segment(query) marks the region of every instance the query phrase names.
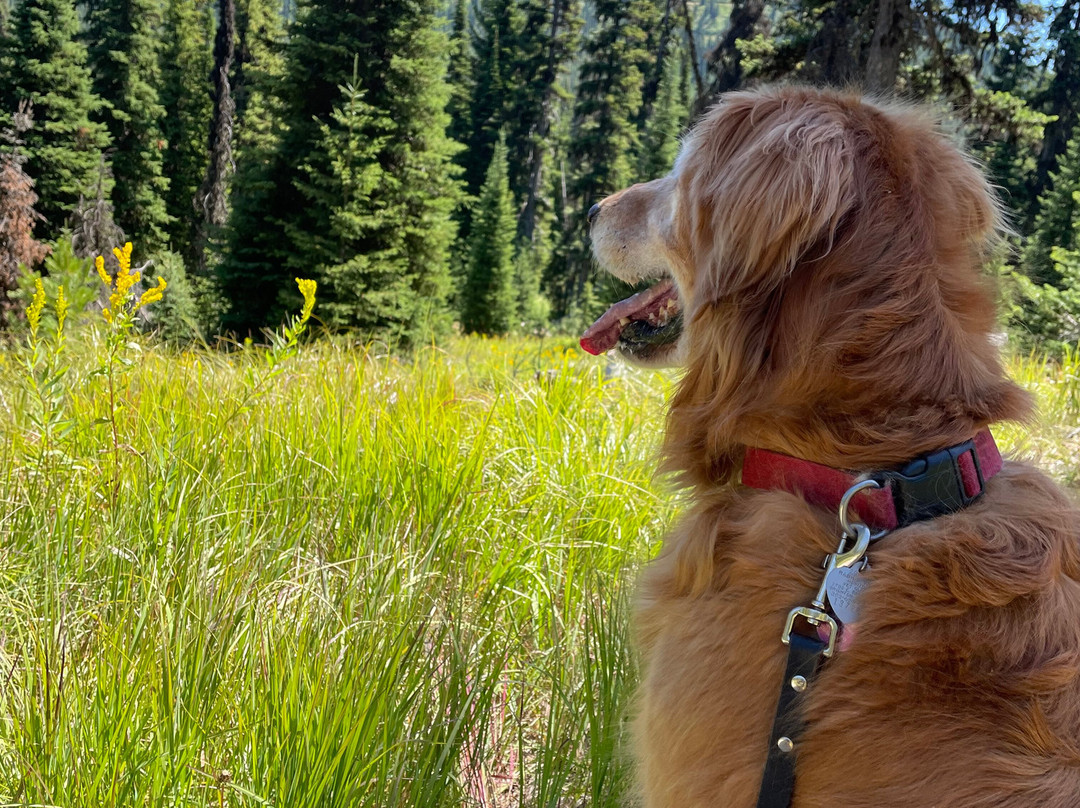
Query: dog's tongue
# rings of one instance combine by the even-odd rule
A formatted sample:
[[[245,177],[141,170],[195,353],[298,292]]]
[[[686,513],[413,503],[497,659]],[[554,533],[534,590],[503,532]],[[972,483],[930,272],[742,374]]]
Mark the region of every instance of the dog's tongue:
[[[618,342],[620,334],[625,324],[622,320],[643,320],[666,305],[668,300],[677,293],[672,280],[668,279],[615,304],[585,331],[580,341],[581,348],[592,355],[599,355],[613,348]]]

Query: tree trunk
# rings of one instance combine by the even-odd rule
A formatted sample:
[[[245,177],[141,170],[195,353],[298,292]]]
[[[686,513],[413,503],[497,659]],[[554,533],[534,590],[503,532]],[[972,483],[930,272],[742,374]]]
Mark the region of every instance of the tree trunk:
[[[744,40],[752,37],[757,29],[764,10],[764,0],[735,0],[729,20],[728,26],[716,47],[711,50],[706,58],[709,70],[713,76],[707,93],[703,93],[699,83],[697,99],[694,106],[694,115],[699,115],[716,95],[741,87],[743,76],[743,70],[737,44],[740,39]]]
[[[822,17],[820,29],[812,40],[807,52],[803,74],[804,79],[834,86],[844,86],[859,79],[861,41],[863,31],[859,23],[862,9],[859,0],[837,0]]]
[[[530,140],[529,150],[526,159],[529,179],[527,192],[518,220],[517,234],[520,239],[531,244],[535,237],[539,201],[543,185],[544,158],[551,126],[557,80],[560,66],[558,57],[560,29],[565,21],[568,0],[551,0],[551,14],[550,35],[548,39],[547,60],[543,75],[544,89],[541,104],[541,112],[534,135]]]
[[[683,19],[689,53],[689,57],[695,81],[695,87],[698,98],[704,94],[704,83],[700,68],[697,48],[693,29],[693,25],[688,6],[687,0],[682,0]]]
[[[901,58],[906,42],[905,32],[909,29],[909,8],[907,0],[877,0],[877,4],[874,26],[865,61],[863,89],[873,92],[892,92],[895,88],[899,72]]]
[[[219,23],[214,46],[214,65],[211,77],[213,85],[213,113],[208,141],[209,159],[206,176],[194,202],[196,211],[202,215],[196,245],[199,256],[199,273],[205,272],[206,247],[211,233],[225,224],[228,215],[227,198],[227,179],[232,170],[232,136],[235,105],[231,92],[229,76],[233,60],[236,36],[235,23],[235,0],[219,0]]]
[[[666,0],[664,12],[660,28],[652,74],[645,79],[642,92],[642,103],[638,122],[642,126],[651,118],[654,104],[658,93],[659,87],[664,75],[669,41],[672,28],[671,19],[672,6],[675,0]]]
[[[1058,159],[1064,152],[1069,139],[1078,122],[1078,111],[1077,96],[1080,91],[1080,0],[1071,0],[1062,7],[1053,21],[1051,35],[1056,35],[1056,53],[1054,65],[1054,77],[1048,89],[1049,103],[1048,113],[1058,117],[1045,127],[1042,148],[1038,159],[1035,179],[1034,198],[1043,193],[1049,185],[1050,174],[1056,169]]]

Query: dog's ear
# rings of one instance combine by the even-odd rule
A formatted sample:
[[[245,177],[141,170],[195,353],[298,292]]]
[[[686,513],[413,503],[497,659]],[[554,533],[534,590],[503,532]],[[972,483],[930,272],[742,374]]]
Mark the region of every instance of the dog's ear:
[[[715,111],[694,150],[700,157],[687,167],[695,254],[701,303],[778,284],[812,248],[818,257],[830,250],[839,221],[856,203],[851,134],[840,119],[839,109],[811,102],[788,104],[780,98],[757,99],[748,104],[744,98]]]

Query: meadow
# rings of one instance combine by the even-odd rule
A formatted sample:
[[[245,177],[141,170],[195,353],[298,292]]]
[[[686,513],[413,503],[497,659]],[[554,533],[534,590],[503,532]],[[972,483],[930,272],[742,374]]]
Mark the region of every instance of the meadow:
[[[679,494],[652,476],[672,373],[633,370],[611,375],[607,361],[579,354],[570,340],[461,338],[398,356],[383,347],[322,338],[287,351],[250,345],[227,351],[171,349],[90,324],[72,335],[60,350],[13,341],[0,351],[0,497],[0,806],[312,806],[616,807],[631,790],[625,738],[636,668],[627,625],[635,571],[653,552],[679,507]],[[1003,446],[1039,460],[1058,477],[1075,485],[1080,441],[1080,361],[1073,355],[1052,366],[1035,357],[1012,360],[1012,372],[1039,396],[1044,416],[1034,425],[998,429]]]

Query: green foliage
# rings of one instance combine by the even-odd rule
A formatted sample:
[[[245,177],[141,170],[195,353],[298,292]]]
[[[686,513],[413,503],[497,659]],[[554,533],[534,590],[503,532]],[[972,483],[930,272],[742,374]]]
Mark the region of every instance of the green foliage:
[[[679,149],[679,136],[687,110],[680,107],[678,96],[678,72],[681,60],[669,56],[660,84],[655,108],[652,117],[646,121],[643,133],[637,176],[638,181],[646,181],[666,175],[672,168]]]
[[[469,263],[462,303],[461,322],[466,333],[505,334],[517,325],[519,310],[519,292],[515,285],[514,251],[513,242],[515,227],[514,209],[508,181],[506,137],[501,136],[496,144],[474,215],[470,243]]]
[[[196,293],[188,279],[183,256],[173,252],[165,251],[156,255],[152,262],[155,274],[163,278],[167,284],[167,291],[160,303],[150,310],[139,324],[141,329],[152,331],[159,339],[171,344],[186,344],[200,339],[207,323],[200,308]]]
[[[352,256],[390,261],[400,293],[389,303],[398,314],[393,320],[377,319],[373,332],[389,338],[421,339],[447,326],[448,251],[455,230],[450,215],[460,197],[451,160],[458,148],[445,137],[447,91],[440,54],[446,53],[445,36],[437,30],[434,1],[382,0],[359,9],[344,0],[310,0],[302,5],[286,50],[288,83],[282,95],[282,133],[278,147],[265,160],[264,179],[238,207],[230,245],[220,270],[221,284],[231,303],[227,326],[244,331],[276,320],[286,306],[276,295],[286,275],[307,270],[310,259],[303,251],[310,246],[307,233],[336,238],[326,230],[334,215],[329,199],[311,197],[313,171],[331,177],[335,155],[327,153],[321,126],[330,123],[357,56],[358,86],[365,104],[375,112],[363,137],[379,144],[380,195],[362,212],[375,227],[365,233],[361,247],[335,262],[340,267]],[[359,285],[348,291],[353,309],[335,308],[339,323],[367,328],[364,299],[382,290]],[[328,290],[328,312],[336,291]],[[260,254],[254,254],[249,246],[256,243]]]
[[[1080,344],[1080,251],[1053,247],[1051,252],[1056,282],[1041,284],[1020,273],[1014,273],[1012,277],[1019,305],[1013,309],[1011,318],[1013,330],[1023,347],[1059,356]]]
[[[102,153],[111,143],[107,129],[93,118],[101,109],[102,103],[92,90],[86,49],[78,39],[79,25],[74,0],[25,0],[15,8],[11,25],[11,36],[4,41],[2,62],[7,60],[11,72],[0,85],[0,115],[9,115],[25,100],[32,103],[35,127],[24,134],[27,173],[35,180],[35,190],[39,197],[38,210],[45,218],[36,235],[45,240],[56,239],[82,194],[90,192],[96,178]]]
[[[1038,285],[1047,284],[1060,288],[1067,286],[1068,282],[1054,256],[1055,248],[1073,250],[1077,245],[1077,226],[1080,222],[1080,205],[1075,194],[1080,187],[1080,133],[1071,140],[1059,164],[1058,170],[1052,174],[1050,187],[1040,198],[1033,231],[1027,242],[1023,253],[1021,267],[1024,273]]]
[[[390,251],[372,254],[364,252],[365,242],[378,236],[387,215],[384,206],[372,195],[387,178],[377,159],[393,126],[364,101],[354,72],[354,81],[341,87],[342,104],[331,113],[331,122],[320,126],[320,148],[312,156],[313,163],[303,166],[307,177],[297,183],[308,204],[329,216],[329,227],[321,232],[294,225],[290,236],[323,287],[321,312],[326,325],[337,327],[353,324],[370,333],[381,328],[395,338],[403,337],[413,315],[407,305],[410,299],[407,268],[401,254]]]
[[[159,99],[160,74],[159,53],[161,42],[159,31],[161,18],[157,0],[98,0],[94,5],[88,21],[89,56],[93,71],[94,90],[106,104],[96,117],[107,125],[113,142],[112,171],[116,183],[112,197],[116,222],[127,235],[139,242],[143,249],[154,250],[167,244],[170,218],[164,197],[170,181],[163,173],[163,156],[167,146],[161,127],[166,112]]]
[[[162,157],[162,174],[170,180],[163,196],[169,221],[167,232],[169,245],[193,266],[197,263],[194,243],[196,224],[195,197],[205,175],[208,160],[207,145],[212,108],[209,77],[212,65],[213,7],[211,0],[168,0],[165,10],[161,49],[160,102],[164,112],[161,122],[161,132],[168,146]]]
[[[99,298],[101,286],[90,259],[78,257],[73,250],[70,236],[65,235],[50,245],[51,249],[44,261],[44,273],[24,269],[19,276],[16,289],[9,293],[11,299],[25,310],[32,302],[38,281],[43,283],[44,293],[49,301],[56,301],[63,287],[67,305],[67,317],[71,326],[79,326],[86,317],[92,313],[94,304]],[[41,316],[50,329],[56,328],[50,309],[46,308]]]

